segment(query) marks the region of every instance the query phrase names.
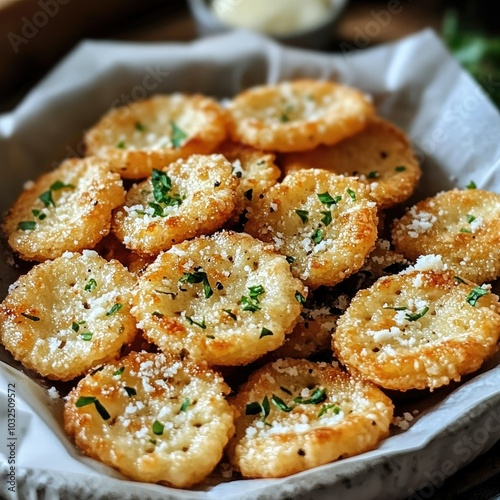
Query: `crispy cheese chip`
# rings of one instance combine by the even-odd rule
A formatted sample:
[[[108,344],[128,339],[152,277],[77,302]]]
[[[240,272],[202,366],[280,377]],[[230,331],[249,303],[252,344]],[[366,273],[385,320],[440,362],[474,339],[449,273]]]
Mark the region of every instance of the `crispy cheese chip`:
[[[0,305],[0,321],[1,341],[17,360],[27,367],[50,379],[69,380],[81,375],[90,368],[119,355],[121,347],[133,339],[136,332],[135,320],[130,313],[131,290],[135,283],[135,278],[117,261],[106,262],[96,252],[87,250],[81,254],[68,252],[56,259],[38,265],[12,285],[9,294]]]
[[[157,255],[160,251],[168,249],[174,245],[192,237],[213,232],[222,226],[233,213],[237,196],[238,179],[232,175],[232,166],[223,155],[193,155],[185,160],[181,159],[169,165],[162,170],[155,170],[149,179],[132,187],[127,194],[124,206],[116,211],[113,223],[113,231],[126,247],[138,253],[146,255]]]
[[[333,144],[360,131],[365,125],[367,118],[373,115],[374,109],[367,97],[357,90],[334,82],[304,79],[291,82],[283,82],[276,85],[267,85],[250,88],[236,96],[229,106],[230,119],[229,128],[232,139],[261,149],[287,152],[311,149],[321,144]]]
[[[312,169],[298,171],[285,177],[282,183],[269,189],[249,213],[245,231],[266,242],[273,243],[279,252],[289,257],[293,273],[313,289],[321,285],[331,286],[341,281],[359,269],[374,246],[377,236],[377,209],[368,192],[366,187],[354,178],[334,175],[324,170]]]
[[[285,174],[304,168],[319,168],[328,170],[339,175],[356,176],[371,188],[371,193],[380,208],[387,208],[406,200],[413,192],[421,175],[421,169],[415,157],[408,139],[404,133],[392,124],[379,118],[372,118],[364,129],[352,136],[332,146],[321,146],[313,150],[285,155],[281,163]]]
[[[141,277],[134,298],[133,312],[148,339],[168,353],[188,353],[193,360],[205,360],[212,365],[239,365],[249,363],[265,353],[278,347],[284,342],[286,333],[291,331],[301,311],[301,301],[307,294],[301,282],[292,276],[289,265],[283,256],[276,254],[271,247],[245,234],[222,232],[209,237],[202,237],[176,246],[159,256]]]
[[[228,450],[229,457],[233,465],[246,477],[282,477],[334,461],[340,458],[354,455],[373,449],[381,439],[387,436],[393,410],[392,402],[374,385],[324,363],[314,363],[303,360],[282,359],[267,365],[251,375],[249,380],[240,389],[233,403],[238,415],[236,421],[236,436],[231,440]]]
[[[64,411],[65,429],[85,453],[119,470],[125,475],[137,481],[158,482],[182,488],[190,487],[204,479],[212,470],[220,459],[224,447],[234,430],[233,413],[225,398],[229,389],[220,376],[206,367],[168,357],[163,354],[139,353],[133,352],[126,357],[105,366],[100,370],[83,378],[67,397]]]
[[[422,255],[432,254],[441,255],[444,263],[462,277],[481,283],[492,280],[500,275],[500,194],[477,189],[455,190],[444,192],[415,204],[400,220],[395,222],[392,232],[393,241],[397,251],[409,259],[415,260]]]
[[[496,352],[500,331],[500,320],[498,298],[490,292],[449,272],[409,270],[401,274],[381,278],[370,288],[359,292],[343,316],[339,319],[333,342],[334,349],[340,361],[353,371],[385,388],[405,391],[411,389],[437,388],[478,369],[486,358]]]
[[[44,261],[58,257],[65,251],[79,251],[93,247],[110,232],[112,210],[123,203],[125,194],[120,177],[110,171],[108,162],[95,158],[70,159],[63,162],[57,169],[42,176],[23,191],[5,218],[3,228],[8,237],[8,241],[13,250],[26,260]]]
[[[233,166],[233,174],[240,180],[237,192],[237,199],[234,213],[229,222],[232,224],[238,223],[241,215],[245,215],[246,210],[251,206],[254,201],[259,199],[263,192],[276,183],[281,174],[279,169],[274,162],[276,158],[274,154],[263,152],[250,147],[239,144],[229,142],[222,145],[217,151],[223,154]]]
[[[143,101],[137,102],[111,110],[85,134],[85,141],[88,154],[108,159],[115,171],[125,178],[138,179],[150,176],[154,168],[159,169],[180,158],[186,158],[193,154],[209,154],[226,137],[224,112],[214,100],[201,95],[189,95],[176,93],[169,95],[157,95]]]

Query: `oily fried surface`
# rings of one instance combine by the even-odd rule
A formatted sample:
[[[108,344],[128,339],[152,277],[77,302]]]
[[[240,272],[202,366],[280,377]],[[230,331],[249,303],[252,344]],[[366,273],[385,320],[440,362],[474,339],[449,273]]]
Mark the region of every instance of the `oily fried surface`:
[[[123,203],[125,194],[120,177],[110,171],[108,162],[95,158],[65,160],[56,170],[43,175],[22,192],[5,218],[3,227],[11,247],[22,258],[26,260],[44,261],[58,257],[65,251],[79,251],[93,247],[110,231],[112,210]]]
[[[110,161],[113,169],[125,178],[138,179],[148,177],[154,168],[159,169],[180,158],[186,158],[193,154],[208,154],[226,137],[224,112],[215,101],[205,96],[175,93],[170,95],[157,95],[145,100],[110,110],[84,135],[88,154],[105,158]]]
[[[455,190],[440,193],[416,204],[399,220],[395,222],[392,232],[393,241],[397,251],[414,260],[421,255],[434,254],[442,256],[444,263],[462,277],[481,283],[492,280],[500,275],[500,194],[477,189]]]
[[[199,482],[210,473],[222,456],[223,448],[234,431],[233,413],[225,398],[229,389],[220,376],[203,366],[158,354],[133,352],[126,357],[104,366],[101,370],[86,376],[70,393],[65,403],[64,418],[66,431],[86,454],[116,468],[135,481],[159,482],[182,488],[189,487]]]
[[[421,174],[421,170],[412,150],[410,143],[406,135],[391,123],[380,118],[371,118],[366,127],[356,134],[345,139],[337,144],[329,146],[320,146],[310,151],[288,154],[283,157],[282,164],[285,174],[304,168],[319,168],[328,170],[338,175],[357,176],[361,181],[369,186],[373,197],[380,208],[387,208],[402,202],[410,196],[416,187]]]
[[[278,347],[284,342],[285,334],[291,331],[301,311],[301,299],[297,294],[305,298],[307,294],[301,282],[292,276],[289,265],[284,257],[275,253],[271,247],[245,234],[222,232],[209,237],[202,237],[180,244],[161,254],[140,278],[134,297],[133,312],[148,339],[153,342],[166,352],[188,354],[191,359],[207,361],[210,365],[236,365],[245,364]]]
[[[144,255],[157,255],[160,251],[169,249],[173,245],[198,235],[209,234],[222,226],[233,213],[237,196],[238,179],[232,175],[232,166],[221,154],[214,155],[193,155],[185,160],[181,159],[169,165],[160,171],[155,170],[149,179],[132,187],[128,192],[124,205],[116,211],[113,223],[113,231],[128,249]]]
[[[365,95],[352,88],[328,81],[302,79],[291,82],[283,82],[276,85],[265,85],[251,88],[241,93],[234,98],[228,108],[230,116],[229,129],[232,139],[261,149],[284,152],[308,150],[322,144],[333,144],[360,131],[365,125],[366,121],[374,112],[374,108]]]
[[[84,251],[83,254],[67,252],[57,259],[37,265],[12,286],[7,297],[0,305],[1,341],[17,360],[27,367],[50,379],[69,380],[82,374],[90,368],[117,356],[122,346],[134,338],[136,331],[135,321],[130,312],[131,291],[136,279],[117,261],[106,262],[93,251]]]
[[[366,187],[354,178],[338,176],[324,170],[313,169],[297,171],[285,177],[282,183],[269,189],[248,214],[248,222],[244,228],[247,232],[264,241],[274,244],[279,252],[294,259],[291,270],[309,287],[316,288],[321,285],[331,286],[341,281],[361,267],[366,257],[372,249],[377,237],[377,213],[376,204],[371,200]]]
[[[228,450],[230,461],[246,477],[282,477],[372,449],[387,434],[392,417],[393,407],[391,401],[375,386],[325,363],[314,363],[304,360],[282,359],[265,366],[252,374],[249,379],[240,389],[233,402],[237,413],[235,437],[231,440]]]
[[[498,297],[484,289],[449,272],[409,270],[398,275],[383,277],[370,288],[359,292],[343,316],[339,319],[332,345],[340,361],[353,371],[385,388],[405,391],[411,389],[437,388],[478,369],[486,358],[496,352],[500,329]]]

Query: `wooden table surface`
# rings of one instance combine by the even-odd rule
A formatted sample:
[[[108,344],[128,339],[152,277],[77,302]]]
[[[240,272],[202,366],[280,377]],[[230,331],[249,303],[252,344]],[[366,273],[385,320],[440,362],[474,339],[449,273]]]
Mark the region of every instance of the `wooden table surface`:
[[[95,38],[134,41],[189,41],[197,38],[195,26],[183,0],[165,2],[161,0],[108,0],[104,2],[69,0],[62,1],[58,12],[30,38],[21,30],[26,29],[26,22],[33,21],[40,10],[39,4],[31,0],[0,0],[0,76],[0,112],[10,111],[55,63],[75,46],[82,38]],[[447,480],[431,494],[428,490],[421,492],[420,498],[440,500],[487,500],[500,498],[500,443],[496,443],[493,448]],[[375,36],[371,37],[371,45],[393,40],[427,27],[440,30],[445,2],[432,0],[406,1],[400,2],[404,7],[400,14],[393,16],[390,23]],[[338,50],[338,40],[352,42],[361,29],[373,18],[373,13],[387,8],[387,2],[362,0],[351,3],[332,36],[332,43],[328,51]],[[25,38],[25,42],[11,34]]]

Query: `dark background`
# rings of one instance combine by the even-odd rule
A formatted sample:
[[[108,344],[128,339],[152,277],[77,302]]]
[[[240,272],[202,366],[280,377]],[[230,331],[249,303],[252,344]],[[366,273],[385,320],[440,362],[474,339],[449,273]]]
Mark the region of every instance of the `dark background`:
[[[47,72],[82,39],[93,38],[151,42],[172,41],[189,41],[196,38],[196,29],[185,0],[0,0],[0,112],[10,111]],[[400,0],[404,8],[377,36],[369,37],[372,45],[394,40],[429,26],[445,36],[446,41],[469,70],[478,77],[481,73],[496,74],[500,71],[500,41],[494,37],[500,34],[500,25],[494,1],[448,0]],[[431,496],[428,491],[421,491],[421,498],[465,500],[478,500],[500,498],[500,444],[496,444],[490,451],[450,478]],[[351,0],[332,33],[331,43],[323,50],[333,52],[338,51],[340,42],[354,43],[360,32],[373,17],[373,13],[387,8],[387,1],[371,0]],[[40,1],[53,13],[46,24],[38,28],[32,24],[44,20],[36,17],[41,10]],[[500,96],[492,97],[500,103]]]

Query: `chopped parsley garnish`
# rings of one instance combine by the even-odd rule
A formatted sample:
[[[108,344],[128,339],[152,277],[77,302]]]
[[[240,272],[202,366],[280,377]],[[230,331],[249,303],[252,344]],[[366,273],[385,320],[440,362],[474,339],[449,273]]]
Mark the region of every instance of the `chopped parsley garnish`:
[[[258,304],[259,301],[257,300],[252,299],[245,296],[241,297],[242,310],[245,311],[255,312],[261,310],[261,308]]]
[[[21,313],[22,316],[30,320],[35,322],[40,321],[40,318],[36,316],[25,313]]]
[[[356,201],[356,194],[352,189],[348,188],[347,187],[346,191],[353,201]]]
[[[251,299],[258,300],[259,296],[265,293],[265,290],[262,285],[255,285],[257,286],[252,286],[248,287],[249,291],[249,295]]]
[[[117,148],[121,149],[125,149],[126,147],[125,141],[120,141],[119,143],[118,141]]]
[[[274,335],[273,332],[265,327],[262,327],[261,332],[259,338],[259,339],[264,337],[267,336],[272,336]]]
[[[397,311],[403,311],[408,309],[407,306],[383,306],[383,309],[389,309]]]
[[[279,118],[282,123],[286,123],[290,121],[290,113],[293,112],[293,108],[294,109],[292,105],[287,105],[281,113]]]
[[[461,277],[457,276],[454,276],[453,278],[456,282],[464,284],[466,284],[465,279],[464,281]]]
[[[39,220],[44,220],[47,216],[45,213],[39,210],[35,209],[33,209],[32,212],[33,216],[38,217]]]
[[[325,227],[329,225],[332,221],[332,216],[331,211],[322,211],[320,212],[323,216],[323,218],[321,218],[321,222],[325,225]]]
[[[406,319],[411,322],[414,321],[416,321],[421,318],[429,311],[429,307],[427,306],[425,306],[420,312],[416,313],[407,313],[405,316]]]
[[[298,302],[303,305],[304,303],[305,305],[306,300],[305,298],[300,292],[296,291],[295,294],[295,298],[297,301]]]
[[[472,231],[470,229],[463,227],[460,230],[460,232],[465,233],[472,233]]]
[[[237,320],[237,316],[229,309],[223,309],[223,311],[227,313],[233,320]]]
[[[312,241],[316,244],[319,244],[323,239],[324,233],[323,235],[323,231],[321,228],[317,228],[311,236]]]
[[[172,127],[171,140],[172,144],[175,149],[177,149],[181,147],[182,143],[188,136],[188,134],[177,125],[174,121],[170,121],[171,127]]]
[[[95,279],[91,278],[90,278],[85,285],[84,288],[85,291],[92,292],[97,287],[97,283]]]
[[[248,189],[248,190],[244,192],[244,196],[247,200],[251,201],[253,196],[253,189]]]
[[[318,414],[318,418],[325,414],[326,413],[331,409],[333,409],[333,413],[337,416],[340,412],[340,408],[335,404],[325,404],[327,405],[323,405],[319,413]]]
[[[136,130],[142,132],[143,132],[147,129],[146,128],[141,122],[136,122],[135,127]]]
[[[379,177],[379,172],[377,171],[372,171],[368,173],[367,178],[370,179],[375,179]]]
[[[342,196],[338,195],[334,197],[332,197],[328,191],[326,192],[317,194],[318,197],[321,202],[329,207],[334,204],[337,204],[342,198]]]
[[[123,374],[125,369],[125,367],[123,366],[121,367],[112,373],[113,376],[119,376]]]
[[[186,398],[182,404],[180,408],[181,413],[182,412],[186,412],[189,407],[191,404],[191,402],[189,398]]]
[[[301,404],[319,404],[325,401],[327,398],[326,389],[318,387],[313,392],[309,398],[305,399],[301,396],[294,398],[294,402]]]
[[[20,230],[26,231],[27,230],[35,230],[36,228],[36,222],[34,221],[21,221],[20,223],[19,221],[17,228]]]
[[[73,189],[76,187],[72,184],[66,184],[59,180],[56,180],[55,182],[51,184],[50,189],[52,191],[56,191],[67,188],[69,189]]]
[[[169,195],[172,188],[172,182],[167,173],[156,169],[153,169],[151,180],[153,190],[153,194],[156,204],[152,202],[148,204],[154,211],[154,216],[163,216],[163,209],[170,206],[181,205],[182,203],[182,199],[179,194],[173,196]]]
[[[488,294],[488,290],[485,289],[480,287],[474,287],[471,291],[467,296],[466,298],[466,302],[470,304],[471,306],[475,307],[479,299],[487,294]]]
[[[281,398],[274,394],[273,394],[271,398],[271,400],[276,407],[285,412],[289,412],[293,410],[293,407],[287,405]]]
[[[152,430],[155,435],[163,435],[164,429],[164,425],[160,422],[157,420],[155,420],[152,425]]]
[[[396,166],[395,169],[396,172],[402,172],[406,170],[406,167],[404,166]]]
[[[476,189],[477,187],[476,183],[475,183],[472,179],[466,187],[468,189]]]
[[[192,273],[186,273],[179,279],[179,283],[186,283],[197,284],[202,283],[203,285],[205,298],[209,298],[213,295],[213,291],[208,280],[207,273],[199,269]]]
[[[55,207],[55,204],[52,197],[52,192],[53,191],[49,190],[40,195],[39,198],[47,208],[51,206]]]
[[[292,256],[286,256],[286,259],[289,264],[293,264],[296,260],[296,258]]]
[[[80,334],[81,339],[85,341],[89,341],[92,340],[93,334],[92,332],[85,332]]]
[[[125,386],[124,388],[126,392],[129,397],[135,396],[137,393],[136,389],[131,387]]]
[[[267,396],[265,396],[262,402],[262,404],[258,402],[253,402],[246,404],[245,413],[247,415],[255,415],[262,414],[262,420],[264,423],[266,419],[270,412],[270,405],[269,400]]]
[[[111,308],[110,310],[106,312],[106,316],[111,316],[118,312],[123,306],[123,304],[119,303],[115,303]]]
[[[198,326],[199,327],[203,329],[206,329],[205,317],[203,317],[201,322],[196,321],[191,317],[186,315],[186,318],[189,323],[189,324]]]
[[[72,330],[76,332],[78,332],[80,328],[80,327],[79,323],[75,322],[72,322]]]
[[[475,216],[471,214],[467,214],[466,217],[468,223],[472,223],[472,222],[477,219],[476,218]]]
[[[107,420],[111,417],[109,413],[96,397],[90,396],[80,396],[76,403],[76,407],[83,407],[92,404],[94,404],[97,411],[100,415],[103,420]]]
[[[309,219],[309,212],[310,211],[297,209],[295,212],[299,217],[303,223],[307,223]]]

